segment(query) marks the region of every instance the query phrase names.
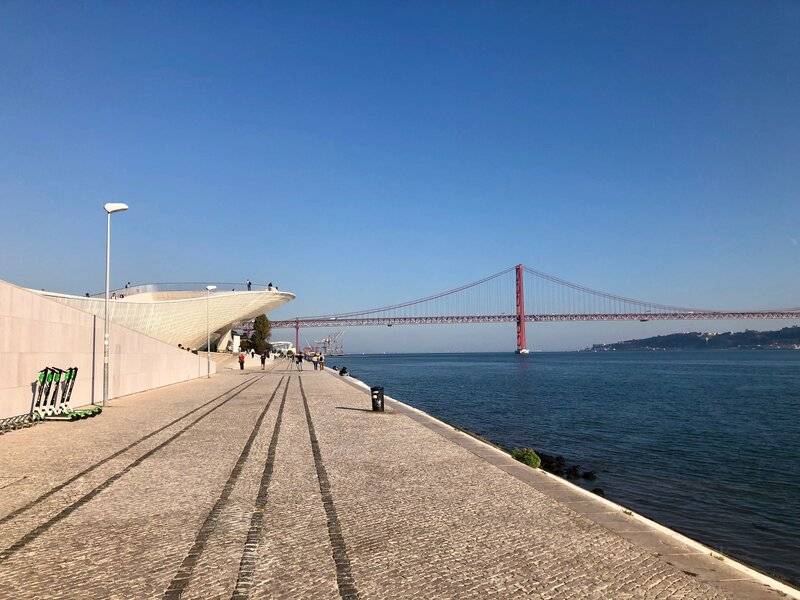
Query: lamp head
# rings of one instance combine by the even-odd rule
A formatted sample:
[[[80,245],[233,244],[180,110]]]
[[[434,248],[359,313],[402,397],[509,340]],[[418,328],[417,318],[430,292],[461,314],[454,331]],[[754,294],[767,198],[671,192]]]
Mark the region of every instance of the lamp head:
[[[103,205],[105,210],[109,215],[116,212],[120,212],[128,210],[128,205],[121,203],[107,203]]]

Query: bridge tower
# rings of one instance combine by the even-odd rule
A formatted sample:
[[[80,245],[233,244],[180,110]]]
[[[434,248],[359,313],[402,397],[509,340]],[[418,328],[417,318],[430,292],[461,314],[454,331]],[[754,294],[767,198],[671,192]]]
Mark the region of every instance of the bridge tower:
[[[299,355],[300,351],[300,323],[299,319],[296,319],[294,327],[295,331],[295,350]]]
[[[524,267],[521,263],[515,266],[516,276],[516,321],[517,343],[516,354],[528,354],[529,352],[527,348],[526,337],[525,309],[524,298]]]

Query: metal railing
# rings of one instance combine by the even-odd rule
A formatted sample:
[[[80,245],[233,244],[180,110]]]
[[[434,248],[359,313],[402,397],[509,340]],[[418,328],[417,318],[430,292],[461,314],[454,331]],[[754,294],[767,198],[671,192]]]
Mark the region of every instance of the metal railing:
[[[217,288],[214,292],[243,291],[281,291],[273,285],[271,289],[267,284],[258,284],[254,283],[248,288],[246,282],[220,282],[207,281],[203,282],[174,282],[142,283],[130,284],[123,287],[110,290],[109,294],[115,294],[117,298],[145,293],[184,291],[206,292],[206,286],[214,284]],[[94,298],[103,298],[106,292],[99,292],[88,296]]]

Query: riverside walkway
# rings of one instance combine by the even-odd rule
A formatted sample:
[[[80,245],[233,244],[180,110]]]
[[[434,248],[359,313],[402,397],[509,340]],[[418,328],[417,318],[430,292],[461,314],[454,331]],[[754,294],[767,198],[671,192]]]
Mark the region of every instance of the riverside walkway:
[[[331,372],[291,371],[282,360],[266,370],[225,370],[213,378],[192,381],[115,400],[101,417],[73,423],[46,423],[0,436],[0,597],[7,598],[548,598],[784,598],[747,574],[635,519],[602,500],[585,495],[541,472],[529,469],[497,450],[400,403],[387,402],[386,413],[371,413],[367,394]]]

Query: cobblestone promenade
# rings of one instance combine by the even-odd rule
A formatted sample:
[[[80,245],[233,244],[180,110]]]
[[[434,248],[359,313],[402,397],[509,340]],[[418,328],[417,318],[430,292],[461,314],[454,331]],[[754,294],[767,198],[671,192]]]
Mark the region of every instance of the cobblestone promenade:
[[[116,400],[100,417],[72,423],[50,422],[0,436],[0,598],[514,598],[777,598],[781,596],[740,572],[540,473],[524,467],[489,447],[402,405],[390,401],[384,414],[368,412],[368,395],[331,373],[287,371],[282,361],[267,370],[225,371],[211,379],[193,381]]]

